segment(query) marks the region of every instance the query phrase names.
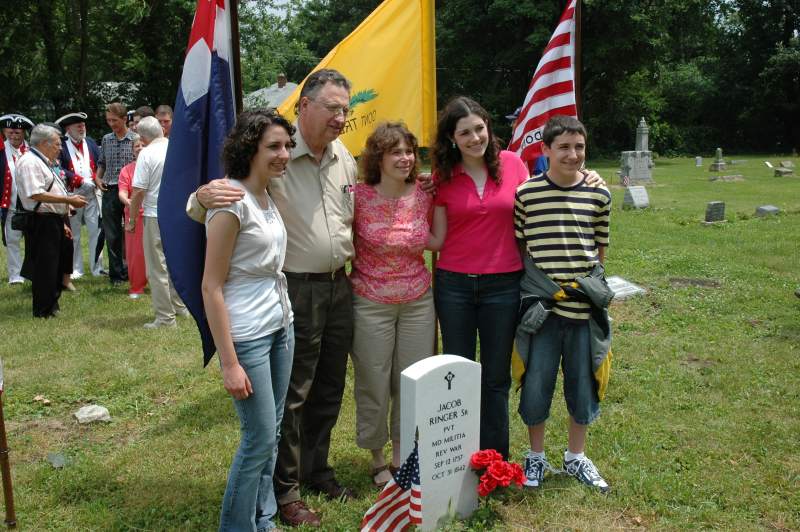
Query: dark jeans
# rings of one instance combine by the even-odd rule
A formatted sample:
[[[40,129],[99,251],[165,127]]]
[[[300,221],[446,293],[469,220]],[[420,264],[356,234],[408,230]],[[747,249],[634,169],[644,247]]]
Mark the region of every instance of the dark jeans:
[[[109,277],[111,281],[124,281],[128,279],[127,269],[124,263],[123,244],[124,235],[122,223],[123,223],[124,208],[118,197],[118,185],[109,185],[102,197],[102,226],[107,247],[108,253]]]
[[[300,499],[300,483],[312,486],[334,479],[334,471],[328,463],[331,432],[338,418],[345,385],[347,356],[352,346],[353,328],[352,291],[347,277],[343,271],[333,279],[304,279],[287,271],[289,296],[294,314],[295,350],[289,386],[287,394],[275,473],[275,495],[280,506]]]
[[[72,255],[73,251],[72,240],[65,235],[65,226],[66,218],[55,214],[34,214],[29,217],[29,227],[25,234],[25,257],[21,273],[32,282],[32,311],[34,317],[52,317],[59,309],[59,300],[62,290],[62,275],[72,272]]]
[[[495,449],[508,459],[509,449],[509,430],[508,399],[511,380],[510,364],[520,299],[519,290],[520,272],[480,275],[463,274],[437,269],[435,273],[434,295],[436,308],[441,330],[444,353],[462,356],[471,360],[476,360],[476,336],[480,341],[480,362],[482,367],[481,386],[481,414],[480,449]]]

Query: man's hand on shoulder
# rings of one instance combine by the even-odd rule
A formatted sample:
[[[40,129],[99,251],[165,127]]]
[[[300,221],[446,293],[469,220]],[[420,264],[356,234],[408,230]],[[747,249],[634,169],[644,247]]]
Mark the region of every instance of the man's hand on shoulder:
[[[586,185],[594,187],[607,186],[607,184],[603,178],[594,170],[588,170],[584,169],[582,171],[586,177]]]
[[[417,181],[422,191],[426,193],[431,195],[435,195],[437,190],[437,186],[435,182],[434,182],[430,173],[419,173],[417,176]]]
[[[203,186],[198,189],[196,195],[197,199],[204,208],[207,209],[226,207],[244,198],[245,192],[240,188],[231,185],[228,178],[214,180]]]

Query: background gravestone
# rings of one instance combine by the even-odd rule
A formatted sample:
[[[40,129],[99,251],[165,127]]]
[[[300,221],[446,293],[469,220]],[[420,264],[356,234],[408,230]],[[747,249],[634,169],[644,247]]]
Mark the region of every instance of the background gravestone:
[[[419,432],[419,456],[423,519],[419,530],[433,530],[452,517],[463,519],[469,517],[478,505],[477,483],[479,478],[469,467],[470,455],[479,450],[481,369],[480,364],[455,355],[440,355],[427,358],[414,364],[401,373],[401,454],[404,460],[413,450],[415,431]]]
[[[725,203],[721,201],[712,201],[707,204],[705,216],[705,223],[714,223],[721,222],[725,220]]]
[[[762,217],[774,215],[778,214],[781,210],[779,208],[773,205],[765,205],[757,208],[755,215],[758,217]]]
[[[644,209],[649,208],[649,199],[647,191],[644,186],[630,186],[626,188],[623,203],[623,209],[627,209],[631,208],[638,209]]]
[[[649,128],[642,116],[637,127],[635,143],[636,149],[632,151],[625,151],[621,152],[620,163],[621,166],[620,173],[623,183],[635,185],[638,184],[652,184],[653,182],[651,169],[653,165],[652,152],[649,151]]]
[[[702,167],[703,165],[703,159],[701,156],[697,156],[696,158],[695,156],[695,166],[698,167]]]
[[[716,151],[715,161],[709,166],[709,171],[723,171],[726,167],[725,161],[724,161],[721,148],[717,148]]]

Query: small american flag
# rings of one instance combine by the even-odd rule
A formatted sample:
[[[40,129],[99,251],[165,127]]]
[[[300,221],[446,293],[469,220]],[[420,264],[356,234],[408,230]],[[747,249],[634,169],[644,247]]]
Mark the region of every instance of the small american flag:
[[[420,483],[420,475],[418,445],[415,440],[413,451],[380,493],[376,502],[366,513],[361,524],[361,532],[378,532],[401,531],[407,530],[412,525],[418,525],[422,523],[422,493]]]
[[[575,14],[576,0],[570,0],[559,21],[558,25],[545,49],[534,73],[521,110],[513,128],[511,141],[507,150],[517,153],[523,161],[533,161],[541,155],[542,132],[546,123],[550,117],[557,115],[577,116],[576,98],[574,82],[575,78]]]

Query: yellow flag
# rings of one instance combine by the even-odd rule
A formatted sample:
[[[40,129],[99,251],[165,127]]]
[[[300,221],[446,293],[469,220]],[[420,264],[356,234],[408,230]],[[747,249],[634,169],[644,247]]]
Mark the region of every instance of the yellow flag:
[[[349,116],[340,138],[354,156],[360,154],[370,133],[379,122],[401,120],[417,137],[421,146],[429,146],[433,140],[436,117],[435,44],[434,0],[385,0],[349,35],[330,51],[312,72],[325,68],[336,69],[352,82]],[[294,120],[296,103],[303,83],[279,106],[279,112],[289,120]]]

